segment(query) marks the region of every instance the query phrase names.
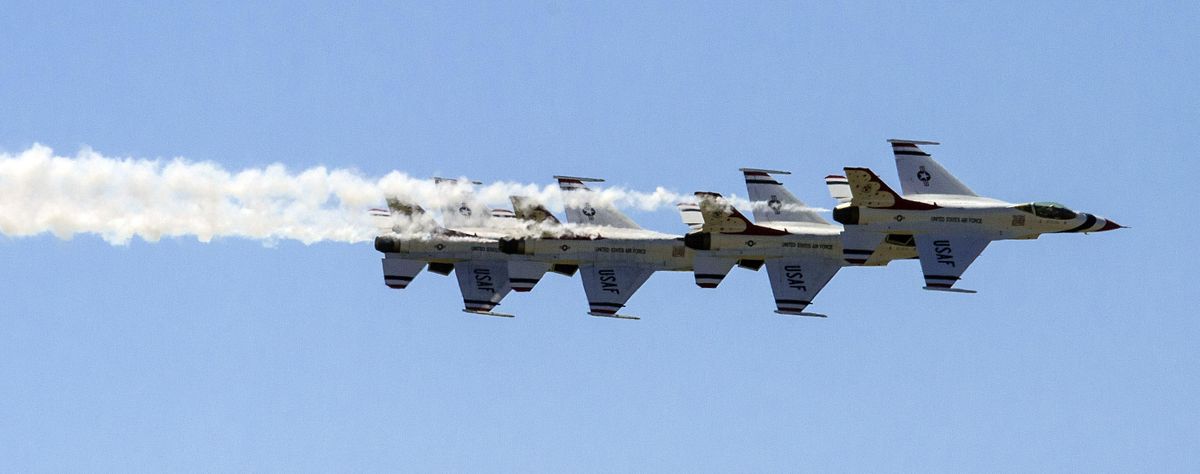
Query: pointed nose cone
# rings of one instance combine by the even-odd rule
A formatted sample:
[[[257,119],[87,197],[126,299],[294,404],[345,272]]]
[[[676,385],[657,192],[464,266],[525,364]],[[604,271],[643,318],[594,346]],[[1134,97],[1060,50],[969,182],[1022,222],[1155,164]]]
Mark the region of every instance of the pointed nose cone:
[[[1109,231],[1122,228],[1126,228],[1108,219],[1104,219],[1105,222],[1103,226],[1093,232],[1098,232]]]
[[[1082,233],[1088,233],[1109,231],[1126,227],[1104,218],[1087,213],[1081,213],[1079,217],[1083,218],[1083,222],[1078,226],[1061,232]]]

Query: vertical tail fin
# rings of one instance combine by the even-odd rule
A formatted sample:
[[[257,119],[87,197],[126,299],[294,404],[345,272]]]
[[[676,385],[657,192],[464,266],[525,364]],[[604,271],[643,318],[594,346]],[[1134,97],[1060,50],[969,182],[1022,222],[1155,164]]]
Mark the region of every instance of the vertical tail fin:
[[[735,234],[748,233],[763,235],[787,235],[785,231],[765,227],[754,224],[718,193],[706,192],[695,192],[699,201],[698,205],[703,221],[700,231],[707,232]]]
[[[955,177],[927,153],[922,150],[918,145],[938,145],[938,142],[900,139],[889,139],[896,162],[897,169],[904,194],[939,194],[976,196],[974,192]]]
[[[565,191],[564,196],[567,223],[607,226],[630,229],[642,229],[637,224],[610,204],[600,201],[584,183],[589,182],[603,182],[603,179],[565,176],[555,176],[561,189]]]
[[[372,209],[371,213],[381,231],[386,230],[397,233],[418,232],[441,232],[445,230],[420,206],[394,195],[389,195],[385,197],[388,209]]]
[[[698,205],[703,221],[701,230],[707,232],[730,233],[741,233],[755,225],[718,193],[708,192],[694,192],[699,201]]]
[[[445,198],[445,204],[441,207],[443,225],[451,229],[467,227],[479,227],[486,226],[487,221],[492,217],[491,209],[476,200],[473,191],[472,187],[481,183],[477,181],[443,178],[435,177],[434,180],[439,191]]]
[[[526,196],[510,196],[516,218],[541,223],[559,224],[560,222],[544,205]]]
[[[810,209],[774,178],[771,174],[789,174],[791,172],[749,168],[740,168],[744,176],[749,197],[754,203],[752,211],[754,217],[757,222],[806,222],[828,224],[826,220]]]
[[[926,210],[935,209],[939,207],[929,204],[905,199],[895,192],[872,171],[868,168],[844,168],[849,184],[851,195],[850,205],[872,208],[903,209],[912,210]]]
[[[413,217],[426,214],[425,210],[416,204],[401,200],[398,196],[387,196],[386,199],[388,209],[392,215],[396,215],[409,217]]]

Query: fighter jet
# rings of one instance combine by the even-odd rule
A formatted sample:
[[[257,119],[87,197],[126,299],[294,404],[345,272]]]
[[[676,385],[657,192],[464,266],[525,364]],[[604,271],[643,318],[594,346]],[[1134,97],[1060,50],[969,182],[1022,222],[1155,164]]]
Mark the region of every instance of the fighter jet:
[[[843,265],[885,265],[893,259],[916,257],[913,247],[880,242],[866,261],[858,261],[855,254],[851,260],[845,259],[842,245],[843,229],[827,221],[797,198],[771,175],[776,174],[791,174],[785,171],[742,168],[756,224],[751,222],[717,193],[698,192],[699,205],[680,204],[681,212],[695,213],[692,222],[700,221],[685,238],[686,245],[697,252],[694,261],[696,284],[704,288],[716,288],[734,264],[755,271],[765,264],[774,296],[778,314],[825,317],[821,314],[806,312],[805,308]]]
[[[418,205],[403,202],[395,197],[388,197],[389,210],[373,209],[372,214],[378,217],[402,221],[404,225],[394,225],[375,238],[375,248],[384,254],[383,265],[385,283],[391,288],[404,289],[427,265],[431,272],[446,275],[455,272],[464,301],[464,312],[491,316],[512,317],[493,310],[510,291],[529,292],[551,266],[520,257],[514,258],[498,251],[497,238],[505,235],[504,230],[538,223],[517,218],[513,211],[487,209],[464,193],[462,201],[444,212],[443,219],[461,228],[455,229],[440,226]],[[514,202],[520,201],[528,208],[541,206],[523,198],[513,197]],[[470,219],[476,211],[482,216]],[[505,223],[492,224],[493,218]],[[545,220],[545,215],[531,217]]]
[[[696,253],[693,262],[697,286],[704,288],[715,288],[735,264],[753,269],[766,265],[777,308],[776,313],[790,315],[825,317],[821,314],[803,311],[818,293],[843,265],[840,241],[840,229],[827,223],[811,222],[799,223],[791,231],[755,225],[717,193],[696,192],[704,222],[700,229],[685,236],[685,244]]]
[[[890,139],[904,195],[897,194],[869,168],[845,167],[845,179],[835,175],[828,178],[831,187],[848,185],[848,194],[833,212],[834,219],[862,238],[849,251],[868,252],[872,241],[877,242],[891,236],[913,236],[925,280],[924,289],[971,293],[975,292],[954,287],[963,273],[990,242],[997,240],[1034,239],[1045,233],[1104,232],[1124,227],[1110,220],[1087,213],[1079,213],[1055,202],[1036,202],[1016,204],[979,196],[950,173],[919,146],[939,144],[928,141]]]
[[[600,179],[565,176],[554,176],[564,193],[565,208],[568,225],[557,232],[546,232],[542,236],[500,239],[500,250],[508,254],[550,264],[559,269],[577,268],[581,276],[589,307],[588,315],[624,319],[640,319],[634,316],[617,313],[655,271],[691,271],[691,255],[680,237],[643,229],[613,206],[603,202],[584,183],[604,181]]]

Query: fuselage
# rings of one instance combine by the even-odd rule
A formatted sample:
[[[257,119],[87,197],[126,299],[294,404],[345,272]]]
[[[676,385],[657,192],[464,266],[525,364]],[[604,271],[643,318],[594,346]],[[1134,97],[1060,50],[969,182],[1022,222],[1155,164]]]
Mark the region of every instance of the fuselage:
[[[857,226],[858,230],[914,235],[949,232],[971,234],[985,236],[992,240],[1021,239],[1034,239],[1045,233],[1078,232],[1096,232],[1113,228],[1117,225],[1088,213],[1077,213],[1055,203],[1032,203],[1020,205],[994,199],[974,196],[920,194],[903,196],[904,200],[889,208],[881,208],[843,204],[834,209],[834,219],[847,226]]]
[[[727,257],[742,260],[762,260],[791,257],[799,254],[825,256],[839,260],[842,252],[841,229],[831,225],[807,223],[772,223],[769,227],[765,225],[737,232],[720,231],[716,232],[701,232],[689,234],[686,239],[688,246],[694,250],[710,252],[712,256],[723,258]]]
[[[504,239],[500,243],[500,250],[512,256],[523,256],[531,260],[554,264],[582,265],[593,264],[626,264],[651,267],[663,271],[691,271],[693,253],[685,246],[681,237],[649,231],[625,229],[598,226],[587,228],[577,228],[569,236],[546,236]]]
[[[765,261],[770,259],[806,256],[828,257],[850,266],[843,258],[844,230],[841,226],[807,222],[763,222],[760,226],[780,233],[743,233],[707,232],[690,234],[687,238],[690,248],[700,251],[706,251],[716,258],[735,258],[743,262]],[[911,239],[898,239],[880,243],[867,261],[854,266],[883,266],[894,260],[916,258],[916,251]]]
[[[509,257],[500,251],[497,240],[477,237],[441,236],[406,236],[398,234],[376,236],[375,243],[376,249],[388,256],[401,256],[408,259],[439,263],[452,263],[475,259],[505,259]]]

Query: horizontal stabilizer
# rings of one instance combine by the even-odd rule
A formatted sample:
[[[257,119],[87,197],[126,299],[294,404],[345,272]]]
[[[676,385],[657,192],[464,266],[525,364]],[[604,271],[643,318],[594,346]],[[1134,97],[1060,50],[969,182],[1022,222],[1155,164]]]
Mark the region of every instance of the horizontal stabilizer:
[[[594,182],[604,182],[605,179],[556,175],[554,177],[557,181],[561,189],[565,190],[584,189],[588,189],[585,183]]]
[[[704,221],[699,205],[692,203],[678,203],[677,206],[682,222],[692,230],[700,230],[703,226]]]
[[[830,195],[840,204],[851,202],[852,195],[848,179],[846,177],[838,175],[830,175],[825,178]]]
[[[530,292],[547,271],[551,268],[551,264],[542,262],[517,260],[508,262],[508,271],[510,284],[513,290],[519,292]]]
[[[871,232],[858,230],[851,226],[847,226],[842,235],[843,258],[846,263],[853,265],[863,265],[867,263],[885,238],[887,235],[877,232]]]
[[[383,274],[385,283],[388,287],[396,289],[405,289],[426,265],[423,261],[386,257],[382,259]]]
[[[712,252],[698,252],[693,259],[693,264],[695,283],[702,288],[715,288],[721,283],[728,273],[737,262],[736,258],[726,257],[722,258],[711,256]]]

